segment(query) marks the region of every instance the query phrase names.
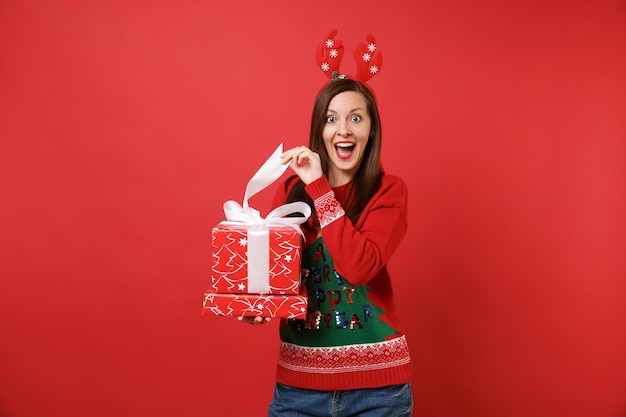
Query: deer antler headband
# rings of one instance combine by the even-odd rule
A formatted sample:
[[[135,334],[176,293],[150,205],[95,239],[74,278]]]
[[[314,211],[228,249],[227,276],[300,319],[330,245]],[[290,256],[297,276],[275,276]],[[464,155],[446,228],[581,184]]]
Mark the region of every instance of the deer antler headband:
[[[382,66],[382,54],[378,49],[374,36],[369,33],[366,36],[368,44],[360,43],[354,48],[353,52],[356,63],[356,74],[350,78],[363,83],[379,72]],[[337,29],[332,29],[327,36],[324,42],[318,45],[316,53],[316,61],[320,68],[331,81],[346,78],[346,74],[340,74],[339,68],[344,52],[342,41],[335,39]]]

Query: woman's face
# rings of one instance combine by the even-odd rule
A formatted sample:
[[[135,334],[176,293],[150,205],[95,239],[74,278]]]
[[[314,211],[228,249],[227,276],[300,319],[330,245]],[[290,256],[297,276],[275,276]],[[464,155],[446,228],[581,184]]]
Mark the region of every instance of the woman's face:
[[[326,119],[322,133],[324,144],[330,159],[328,177],[330,184],[334,187],[345,184],[353,179],[363,159],[370,133],[371,121],[369,116],[365,97],[360,93],[352,91],[347,91],[337,94],[330,102],[326,114]]]

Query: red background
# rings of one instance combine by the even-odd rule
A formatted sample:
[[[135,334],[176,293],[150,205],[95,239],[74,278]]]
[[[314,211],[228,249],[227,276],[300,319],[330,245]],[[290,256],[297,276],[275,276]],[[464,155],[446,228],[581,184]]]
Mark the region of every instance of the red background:
[[[314,63],[314,47],[334,26],[349,49],[373,31],[385,56],[383,71],[372,80],[384,122],[384,167],[407,180],[410,191],[409,235],[390,265],[414,363],[415,416],[518,416],[621,417],[626,415],[626,237],[624,180],[626,176],[626,4],[622,1],[419,1],[415,2],[177,1],[5,1],[0,2],[0,218],[0,416],[262,416],[271,397],[277,348],[277,321],[261,327],[244,326],[234,319],[200,316],[202,295],[210,280],[210,228],[224,217],[220,207],[228,199],[241,200],[248,179],[281,141],[288,147],[306,143],[312,100],[325,79]],[[264,213],[269,209],[271,189],[250,202]],[[343,66],[349,74],[354,65],[348,52]]]

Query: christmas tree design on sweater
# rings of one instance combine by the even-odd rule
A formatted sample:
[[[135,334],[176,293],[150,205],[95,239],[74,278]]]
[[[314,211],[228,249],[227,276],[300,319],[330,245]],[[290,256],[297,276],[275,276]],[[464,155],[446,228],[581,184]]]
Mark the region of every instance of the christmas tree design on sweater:
[[[321,237],[302,253],[303,283],[307,288],[309,296],[308,314],[306,320],[288,320],[281,327],[280,333],[282,342],[303,346],[322,347],[370,344],[394,338],[399,332],[388,324],[384,319],[385,312],[370,299],[370,290],[366,285],[352,286],[347,279],[339,275],[334,269],[333,261],[324,244]]]

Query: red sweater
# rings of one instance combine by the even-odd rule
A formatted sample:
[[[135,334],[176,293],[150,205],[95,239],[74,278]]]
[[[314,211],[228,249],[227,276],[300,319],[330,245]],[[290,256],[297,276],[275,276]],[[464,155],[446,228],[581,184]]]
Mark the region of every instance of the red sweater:
[[[387,267],[390,258],[405,235],[407,222],[407,187],[400,178],[383,174],[381,187],[372,198],[355,224],[346,216],[344,208],[352,183],[332,189],[325,175],[307,186],[305,190],[314,201],[316,219],[310,219],[304,228],[306,241],[302,257],[302,278],[310,294],[307,320],[282,320],[280,327],[281,342],[277,371],[277,382],[294,387],[321,390],[343,390],[379,387],[410,382],[411,375],[409,351],[394,303],[392,287]],[[274,207],[285,203],[287,193],[282,185],[278,190],[274,202]],[[321,238],[316,232],[321,225]]]

